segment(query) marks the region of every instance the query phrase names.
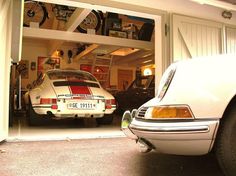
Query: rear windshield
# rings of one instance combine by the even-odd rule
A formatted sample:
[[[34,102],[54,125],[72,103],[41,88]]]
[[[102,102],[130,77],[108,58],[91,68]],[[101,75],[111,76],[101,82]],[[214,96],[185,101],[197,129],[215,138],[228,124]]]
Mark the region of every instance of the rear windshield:
[[[100,86],[98,84],[89,82],[80,82],[66,81],[55,81],[54,83],[53,81],[53,85],[56,87],[67,86],[82,86],[93,87],[100,88]]]
[[[53,72],[48,72],[47,74],[50,80],[66,79],[67,80],[78,80],[87,81],[85,80],[92,81],[96,81],[96,79],[91,75],[85,72],[81,72],[65,71],[51,71]]]

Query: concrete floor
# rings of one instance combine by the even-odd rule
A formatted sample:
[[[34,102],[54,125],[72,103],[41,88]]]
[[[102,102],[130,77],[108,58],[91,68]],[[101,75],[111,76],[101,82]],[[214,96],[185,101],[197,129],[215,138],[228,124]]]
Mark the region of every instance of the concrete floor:
[[[57,120],[53,120],[48,124],[43,125],[39,126],[29,126],[26,121],[26,117],[24,116],[19,116],[14,119],[13,127],[9,127],[9,136],[6,141],[30,141],[53,140],[65,140],[78,139],[101,138],[108,138],[121,137],[125,137],[120,128],[120,121],[121,117],[116,115],[111,125],[105,125],[97,126],[95,119],[89,119],[79,120],[71,119]]]

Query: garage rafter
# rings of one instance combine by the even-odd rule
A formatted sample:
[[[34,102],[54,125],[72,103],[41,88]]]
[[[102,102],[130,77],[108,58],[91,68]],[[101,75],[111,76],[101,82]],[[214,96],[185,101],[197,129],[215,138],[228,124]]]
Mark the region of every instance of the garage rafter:
[[[71,17],[70,17],[68,21],[65,25],[65,26],[64,30],[69,32],[73,32],[77,27],[87,16],[91,11],[91,9],[86,9],[76,8],[76,9],[73,13]],[[51,41],[53,42],[49,42],[49,55],[52,55],[55,50],[57,50],[63,43],[63,41]]]
[[[34,38],[52,40],[71,41],[69,42],[86,43],[90,44],[92,43],[100,45],[106,45],[119,46],[126,47],[135,48],[133,47],[140,49],[149,50],[154,48],[154,46],[152,42],[138,40],[134,40],[130,39],[113,37],[97,35],[80,33],[75,32],[63,31],[45,29],[33,28],[24,27],[23,30],[23,36],[26,38]]]
[[[116,57],[115,61],[113,61],[117,64],[125,64],[129,62],[129,63],[134,62],[136,63],[139,62],[139,59],[142,58],[145,60],[147,60],[147,57],[152,56],[154,60],[153,51],[154,50],[141,50],[131,55],[129,55],[125,57],[120,56]],[[136,61],[138,62],[135,62]]]

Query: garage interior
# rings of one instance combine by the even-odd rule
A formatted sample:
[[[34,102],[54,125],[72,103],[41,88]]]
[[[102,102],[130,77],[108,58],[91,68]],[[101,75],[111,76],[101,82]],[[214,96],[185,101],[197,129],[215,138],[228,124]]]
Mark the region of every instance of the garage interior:
[[[8,104],[9,98],[9,67],[20,60],[24,61],[28,67],[28,72],[24,75],[29,78],[21,78],[21,82],[22,94],[27,91],[26,86],[31,83],[36,79],[38,72],[38,61],[40,57],[43,60],[51,58],[60,58],[60,68],[81,68],[93,71],[97,70],[98,75],[102,75],[100,69],[96,69],[95,61],[100,57],[112,58],[112,62],[107,63],[109,69],[107,69],[103,76],[110,70],[110,78],[106,79],[106,89],[114,93],[123,89],[123,85],[122,76],[118,79],[118,70],[131,70],[133,77],[134,80],[138,63],[142,62],[138,69],[144,69],[144,66],[155,62],[156,68],[151,67],[151,69],[156,76],[155,79],[156,86],[159,82],[159,79],[167,66],[171,63],[180,60],[201,56],[205,56],[226,53],[236,53],[235,43],[236,39],[236,11],[235,4],[230,0],[212,1],[192,0],[188,1],[184,0],[179,0],[174,3],[170,0],[164,1],[154,1],[150,0],[143,2],[132,0],[128,2],[124,0],[108,1],[81,0],[81,3],[75,0],[63,0],[59,1],[55,0],[38,0],[48,6],[48,17],[42,26],[38,27],[38,23],[32,23],[30,27],[26,27],[19,29],[21,18],[21,12],[14,9],[21,9],[18,0],[3,0],[1,4],[0,9],[3,19],[0,28],[2,30],[0,54],[2,59],[1,64],[2,68],[1,79],[3,87],[0,92],[2,98],[0,102],[1,114],[2,117],[0,125],[0,139],[4,140],[14,136],[16,138],[27,129],[37,129],[42,135],[45,131],[41,126],[37,127],[23,127],[17,122],[18,118],[14,119],[16,124],[9,128],[8,123],[10,113]],[[134,40],[127,38],[121,38],[123,32],[112,34],[121,36],[112,37],[105,35],[101,35],[101,29],[97,31],[89,30],[87,34],[78,31],[77,26],[84,20],[83,14],[90,11],[85,9],[93,9],[96,11],[102,11],[105,18],[109,12],[118,13],[118,18],[122,19],[122,23],[127,19],[132,20],[127,23],[136,24],[140,29],[143,23],[136,19],[126,17],[128,16],[139,17],[154,20],[155,26],[150,41]],[[78,21],[73,22],[65,28],[65,22],[56,20],[51,8],[53,4],[48,4],[48,2],[81,8],[81,12],[77,11],[79,16]],[[125,56],[110,54],[114,51],[124,47],[128,51],[139,50]],[[83,131],[84,128],[75,127],[77,131]],[[88,128],[91,130],[98,130],[103,128],[99,127],[97,128]],[[55,127],[51,126],[48,130],[52,132]],[[179,4],[184,4],[184,6],[179,6]],[[109,127],[104,125],[104,129]],[[146,61],[150,63],[142,63]],[[121,82],[117,82],[120,78]]]
[[[18,81],[18,76],[16,70],[17,66],[13,66],[12,72],[14,92],[17,92],[20,97],[14,106],[15,111],[13,119],[9,119],[14,123],[9,129],[9,140],[21,139],[36,139],[45,138],[49,139],[56,138],[66,138],[70,135],[70,139],[75,138],[88,138],[88,131],[97,137],[102,136],[123,136],[120,131],[120,122],[122,114],[115,113],[115,118],[112,125],[104,125],[97,127],[95,119],[83,119],[53,120],[48,123],[34,127],[28,125],[27,121],[27,117],[24,105],[24,95],[28,90],[29,84],[33,84],[40,72],[44,72],[49,69],[57,69],[82,70],[92,73],[98,80],[104,89],[114,95],[118,92],[126,89],[132,82],[136,78],[137,74],[146,75],[155,75],[155,50],[154,46],[155,38],[155,25],[154,20],[140,17],[99,10],[94,10],[63,5],[40,2],[37,8],[43,8],[34,19],[27,19],[29,14],[30,4],[24,3],[24,24],[22,44],[22,57],[21,61],[25,67]],[[75,36],[67,37],[66,32],[74,32]],[[99,26],[96,30],[93,24],[97,22],[92,20],[98,20]],[[91,25],[91,29],[85,31],[86,25]],[[39,22],[43,16],[45,20],[41,25]],[[20,88],[20,91],[15,89]]]

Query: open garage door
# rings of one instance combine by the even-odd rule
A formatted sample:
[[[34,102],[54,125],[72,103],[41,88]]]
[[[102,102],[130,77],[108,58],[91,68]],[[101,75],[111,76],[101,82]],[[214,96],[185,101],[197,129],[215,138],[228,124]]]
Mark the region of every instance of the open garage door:
[[[236,52],[236,28],[234,27],[235,28],[231,27],[226,27],[226,53],[230,53],[235,54]]]
[[[177,15],[173,15],[173,61],[189,58],[200,56],[207,56],[222,53],[222,32],[223,24],[206,20],[201,20],[201,19],[183,16]]]
[[[10,63],[10,59],[11,31],[11,19],[12,1],[10,0],[2,0],[0,4],[0,14],[1,18],[0,25],[0,39],[1,37],[0,44],[0,86],[1,84],[0,95],[1,99],[0,100],[0,141],[5,140],[8,134],[8,106],[9,94],[6,94],[6,92],[9,92],[9,81]]]

